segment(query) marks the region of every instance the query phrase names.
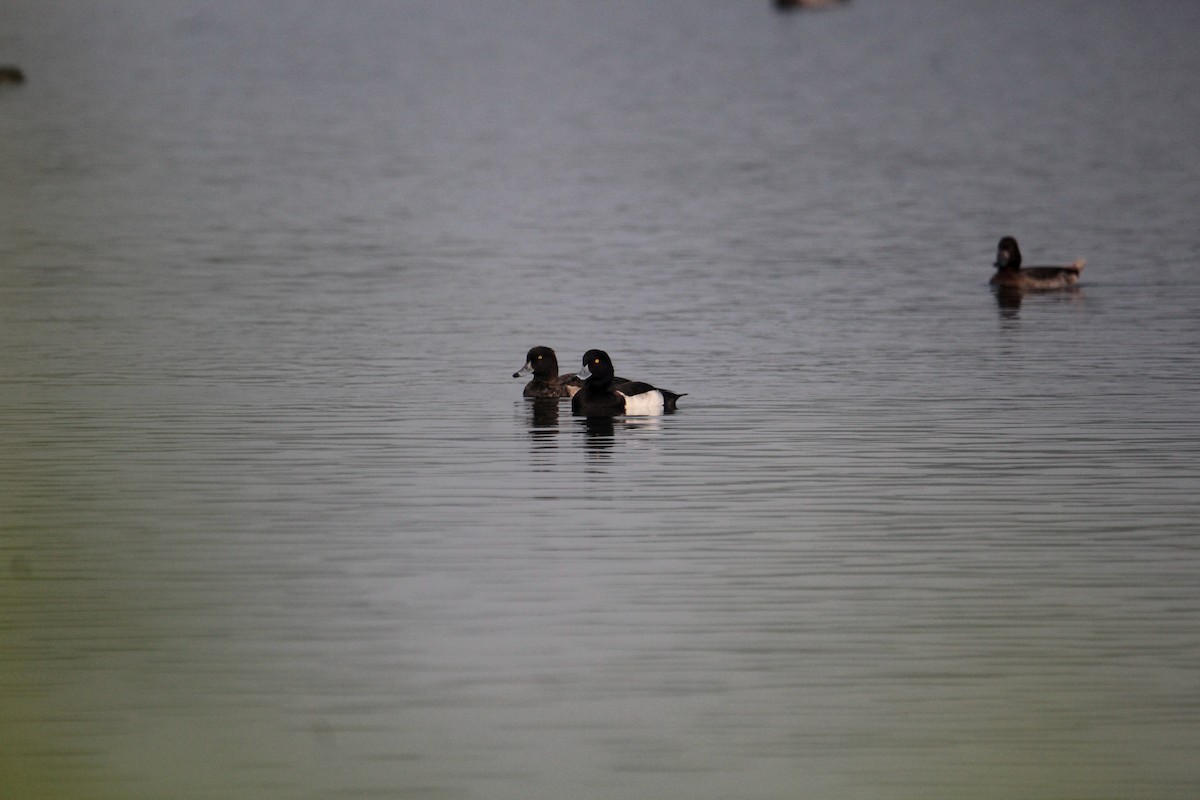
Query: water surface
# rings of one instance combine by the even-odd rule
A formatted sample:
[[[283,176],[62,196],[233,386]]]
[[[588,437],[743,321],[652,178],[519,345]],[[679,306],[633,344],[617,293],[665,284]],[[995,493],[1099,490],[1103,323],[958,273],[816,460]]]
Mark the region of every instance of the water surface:
[[[1192,4],[856,2],[822,14],[775,14],[766,2],[554,3],[454,3],[112,2],[60,7],[18,0],[3,15],[0,60],[20,63],[30,80],[0,95],[0,788],[4,797],[819,798],[1190,798],[1200,783],[1200,494],[1200,236],[1200,85]],[[688,393],[675,416],[592,424],[523,400],[511,375],[534,343],[555,347],[566,370],[591,346],[611,352],[619,373]],[[1017,235],[1029,262],[1089,259],[1081,290],[1000,303],[986,285],[997,239]]]

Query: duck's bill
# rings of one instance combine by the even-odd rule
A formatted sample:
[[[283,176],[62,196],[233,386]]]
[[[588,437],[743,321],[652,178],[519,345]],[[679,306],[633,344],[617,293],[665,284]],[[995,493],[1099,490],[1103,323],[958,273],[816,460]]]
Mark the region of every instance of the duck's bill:
[[[526,362],[524,366],[516,372],[514,372],[512,378],[517,378],[529,374],[533,371],[533,367],[530,362]]]
[[[581,380],[586,380],[591,377],[591,373],[589,368],[587,365],[583,365],[582,369],[577,373],[575,377]]]

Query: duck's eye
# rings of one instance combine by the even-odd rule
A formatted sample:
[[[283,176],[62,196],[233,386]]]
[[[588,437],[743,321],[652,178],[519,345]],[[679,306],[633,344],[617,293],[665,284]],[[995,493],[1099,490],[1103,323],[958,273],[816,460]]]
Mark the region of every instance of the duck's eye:
[[[595,358],[597,359],[594,359],[593,363],[598,364],[599,364],[601,360],[599,358]]]
[[[537,358],[537,360],[542,360],[543,358],[543,356],[542,355],[538,355]]]

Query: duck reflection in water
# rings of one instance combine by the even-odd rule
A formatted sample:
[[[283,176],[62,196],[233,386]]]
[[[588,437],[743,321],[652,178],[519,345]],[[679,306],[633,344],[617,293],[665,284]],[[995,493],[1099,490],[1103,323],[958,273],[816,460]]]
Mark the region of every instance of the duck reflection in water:
[[[586,448],[591,454],[609,454],[615,445],[615,426],[614,419],[610,417],[593,417],[584,419],[584,440]]]
[[[993,290],[1000,316],[1004,319],[1018,319],[1022,304],[1028,297],[1030,302],[1040,305],[1065,303],[1074,304],[1082,302],[1084,298],[1084,292],[1079,286],[1073,286],[1067,287],[1056,292],[1029,291],[1014,287],[994,286]]]
[[[562,407],[556,398],[540,398],[523,405],[527,407],[528,413],[526,417],[531,443],[535,451],[548,451],[559,448],[559,437],[563,430],[560,424],[560,412]],[[609,416],[595,418],[572,418],[580,425],[585,451],[593,455],[610,456],[615,444],[616,428],[624,420],[615,420]]]
[[[1023,292],[1021,290],[1008,287],[995,287],[994,293],[1000,313],[1002,317],[1017,317],[1021,304]]]
[[[557,432],[559,421],[559,414],[560,404],[556,398],[538,398],[531,401],[530,427],[535,430],[542,429],[552,429]]]
[[[549,450],[557,448],[558,444],[557,438],[560,432],[559,423],[559,412],[560,404],[557,398],[536,398],[527,404],[529,408],[526,418],[532,444],[535,450]]]

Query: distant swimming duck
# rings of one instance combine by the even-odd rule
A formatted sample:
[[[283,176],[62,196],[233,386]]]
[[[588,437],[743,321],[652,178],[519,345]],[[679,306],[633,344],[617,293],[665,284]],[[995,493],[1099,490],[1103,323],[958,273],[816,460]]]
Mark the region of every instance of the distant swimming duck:
[[[572,410],[575,415],[591,417],[609,417],[625,415],[647,416],[674,412],[676,408],[677,400],[684,395],[657,388],[643,382],[627,381],[614,377],[614,369],[609,355],[604,351],[593,349],[585,353],[582,360],[582,368],[576,377],[584,381],[583,388],[572,396]]]
[[[534,377],[524,388],[523,396],[529,398],[560,398],[571,397],[583,387],[583,381],[577,378],[575,373],[559,374],[556,354],[550,347],[536,346],[528,351],[526,364],[513,375],[514,379],[532,373]]]
[[[788,10],[806,8],[826,8],[844,4],[847,0],[774,0],[774,6],[780,10]]]
[[[1080,258],[1068,266],[1043,266],[1021,267],[1022,257],[1017,241],[1010,235],[999,240],[995,265],[997,270],[990,280],[990,284],[1005,289],[1040,290],[1062,289],[1077,284],[1086,261]]]
[[[14,65],[4,64],[0,66],[0,84],[10,84],[15,85],[22,84],[26,81],[24,74],[20,68]]]

